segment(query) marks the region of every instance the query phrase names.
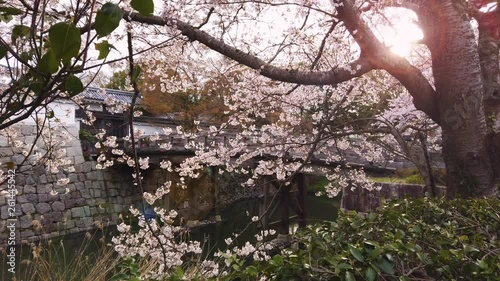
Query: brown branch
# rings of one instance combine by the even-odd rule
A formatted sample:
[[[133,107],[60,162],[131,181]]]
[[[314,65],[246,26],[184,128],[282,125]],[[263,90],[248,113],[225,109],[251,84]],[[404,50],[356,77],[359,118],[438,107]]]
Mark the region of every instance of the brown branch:
[[[372,31],[363,20],[359,12],[354,6],[353,1],[349,0],[336,0],[339,19],[343,21],[346,27],[361,48],[363,54],[370,62],[376,68],[384,69],[397,79],[408,91],[412,95],[414,104],[416,108],[424,112],[434,121],[439,125],[439,114],[437,106],[437,95],[434,89],[418,68],[412,65],[405,59],[394,54],[380,42]]]
[[[214,11],[214,10],[213,6],[212,9],[211,7],[205,19],[204,20],[197,28],[200,29],[206,24],[207,24],[210,18],[210,17]]]
[[[24,0],[19,0],[21,3],[27,10],[32,11],[34,10],[32,6]]]
[[[129,68],[129,72],[130,80],[132,84],[134,91],[134,95],[133,95],[129,110],[129,129],[133,155],[134,163],[134,172],[136,176],[135,180],[140,190],[141,194],[144,194],[144,189],[142,183],[139,163],[139,159],[136,147],[136,143],[134,131],[134,112],[136,103],[140,93],[138,85],[137,80],[138,79],[133,58],[133,52],[132,37],[131,32],[127,32],[127,37]],[[162,242],[160,238],[157,234],[153,229],[149,221],[145,216],[144,220],[152,234],[158,242],[160,246],[163,258],[164,272],[165,273],[167,269],[167,256],[165,246]],[[143,203],[142,205],[144,216],[146,215],[146,209],[143,198]]]
[[[333,21],[331,26],[327,33],[325,35],[322,41],[317,55],[311,66],[311,70],[316,66],[320,59],[323,53],[325,45],[326,45],[326,41],[331,34],[334,30],[338,23],[337,21]]]
[[[227,1],[220,4],[230,4],[228,5],[241,4],[249,3],[267,5],[275,7],[282,6],[295,6],[299,7],[308,8],[308,9],[328,16],[332,16],[334,15],[330,12],[313,6],[313,5],[306,3],[300,4],[302,3],[286,2],[267,1],[249,0],[245,0],[241,1]]]
[[[242,64],[260,72],[260,74],[271,79],[285,82],[308,85],[330,85],[344,82],[360,76],[368,72],[373,69],[372,65],[365,58],[361,57],[344,67],[339,67],[326,71],[302,71],[291,69],[285,69],[271,65],[251,54],[245,53],[240,50],[229,45],[205,32],[200,30],[185,22],[170,18],[163,18],[156,16],[152,16],[146,17],[134,12],[125,12],[124,17],[136,22],[147,24],[174,27],[181,31],[182,34],[192,41],[198,41],[213,50]]]

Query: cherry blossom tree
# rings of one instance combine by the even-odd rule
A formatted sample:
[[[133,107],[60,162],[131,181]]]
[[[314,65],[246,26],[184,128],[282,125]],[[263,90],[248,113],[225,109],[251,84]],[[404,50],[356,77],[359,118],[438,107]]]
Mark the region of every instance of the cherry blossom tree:
[[[310,69],[300,59],[302,54],[299,48],[286,48],[288,42],[278,45],[284,49],[277,49],[275,55],[287,54],[287,63],[273,63],[274,56],[263,60],[251,48],[251,43],[243,40],[227,43],[223,36],[231,37],[223,19],[228,19],[228,25],[242,25],[237,21],[230,21],[231,15],[235,18],[249,16],[252,3],[257,13],[266,17],[265,9],[266,3],[219,2],[208,5],[206,18],[199,18],[201,24],[209,20],[212,9],[221,13],[221,26],[219,33],[204,31],[193,23],[197,19],[188,18],[189,22],[183,20],[181,11],[172,5],[164,17],[144,17],[140,14],[130,13],[132,21],[171,27],[192,41],[197,41],[272,80],[303,85],[334,85],[353,80],[375,69],[383,69],[399,81],[412,96],[415,107],[422,111],[442,128],[443,142],[443,154],[447,167],[449,196],[475,196],[496,194],[498,181],[495,154],[490,151],[494,146],[494,125],[486,123],[486,117],[496,119],[496,106],[492,107],[498,87],[498,27],[493,23],[499,8],[495,5],[468,1],[439,3],[432,1],[423,1],[376,3],[356,3],[352,1],[334,1],[329,3],[268,3],[272,6],[297,6],[294,11],[305,18],[308,12],[315,11],[318,18],[328,18],[334,30],[339,23],[347,30],[359,47],[358,57],[345,66],[339,66],[341,60],[321,68],[315,62],[315,56],[311,58],[314,68]],[[430,53],[432,76],[426,77],[422,71],[407,60],[391,53],[377,37],[369,23],[369,16],[384,12],[388,5],[404,7],[416,13],[424,35],[423,43]],[[310,56],[321,51],[319,60],[327,60],[324,46],[330,43],[315,45],[308,32],[314,32],[295,27],[295,38],[288,43],[294,45],[300,41],[302,49]],[[478,21],[479,41],[475,38],[472,20]],[[297,15],[292,22],[299,23]],[[309,38],[309,42],[299,40]],[[486,66],[485,61],[491,62]]]
[[[285,182],[317,155],[325,154],[330,161],[342,160],[342,152],[352,148],[374,159],[380,156],[380,150],[368,142],[358,148],[348,137],[367,123],[348,121],[363,119],[363,108],[381,103],[383,89],[373,82],[376,71],[386,71],[387,82],[397,80],[412,97],[414,106],[441,128],[443,155],[446,164],[448,193],[450,197],[491,196],[498,193],[497,122],[499,81],[499,51],[498,3],[494,1],[441,1],[425,0],[403,1],[356,1],[352,0],[310,1],[169,1],[155,3],[151,0],[124,2],[74,1],[60,2],[39,0],[29,1],[19,0],[0,4],[1,22],[0,56],[7,66],[11,82],[2,93],[0,129],[6,129],[56,98],[70,98],[85,89],[78,76],[112,62],[129,59],[131,82],[136,84],[141,72],[139,65],[152,66],[154,61],[165,61],[164,68],[147,69],[159,76],[167,69],[175,69],[183,79],[164,76],[163,93],[203,88],[210,79],[237,72],[238,78],[225,102],[230,116],[228,122],[211,129],[213,135],[234,125],[242,130],[228,147],[202,147],[192,144],[201,153],[184,164],[182,173],[193,176],[200,165],[224,164],[241,172],[248,172],[240,164],[252,157],[267,154],[276,158],[261,161],[253,173],[257,175],[273,174]],[[429,68],[394,53],[384,43],[376,29],[379,24],[398,25],[389,17],[391,9],[415,15],[424,37],[421,42]],[[239,154],[238,161],[230,163],[229,158]],[[129,48],[122,48],[125,39]]]

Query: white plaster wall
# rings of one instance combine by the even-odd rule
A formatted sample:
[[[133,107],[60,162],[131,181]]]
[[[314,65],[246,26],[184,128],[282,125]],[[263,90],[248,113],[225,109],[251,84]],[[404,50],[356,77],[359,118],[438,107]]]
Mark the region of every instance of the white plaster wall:
[[[76,125],[77,123],[75,117],[75,112],[76,106],[73,102],[63,101],[53,101],[48,107],[54,111],[54,118],[49,120],[52,125]],[[37,114],[33,113],[32,116],[26,119],[21,122],[22,125],[35,125],[36,117],[44,118],[46,114],[46,110],[43,108],[37,112]]]
[[[146,136],[155,134],[154,133],[154,132],[158,132],[160,135],[164,133],[163,132],[162,128],[170,127],[168,126],[160,126],[156,125],[156,126],[148,124],[140,123],[134,123],[134,127],[137,129],[144,131],[144,135]]]
[[[101,111],[102,113],[103,109],[103,105],[101,104],[88,104],[87,107],[88,110],[91,111]]]

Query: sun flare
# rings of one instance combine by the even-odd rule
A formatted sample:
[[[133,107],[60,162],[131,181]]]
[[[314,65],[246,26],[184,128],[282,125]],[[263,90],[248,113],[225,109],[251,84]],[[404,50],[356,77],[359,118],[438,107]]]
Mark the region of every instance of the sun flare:
[[[423,39],[423,33],[419,27],[409,15],[405,16],[406,12],[399,11],[391,17],[392,25],[380,25],[376,27],[378,38],[393,52],[398,55],[405,57],[410,55],[413,47],[417,42]]]

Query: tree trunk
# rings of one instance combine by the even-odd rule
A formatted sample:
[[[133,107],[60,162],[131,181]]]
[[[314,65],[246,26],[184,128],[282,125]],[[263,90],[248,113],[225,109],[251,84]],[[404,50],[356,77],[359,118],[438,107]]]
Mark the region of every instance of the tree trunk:
[[[490,157],[495,169],[495,180],[498,184],[500,176],[500,66],[499,62],[500,58],[500,6],[494,10],[486,13],[480,13],[474,16],[478,23],[479,33],[478,46],[483,82],[485,88],[483,100],[488,134],[488,141],[487,146],[490,152]]]
[[[432,57],[432,66],[438,98],[438,102],[443,139],[443,156],[447,170],[447,177],[448,197],[494,196],[497,192],[495,173],[495,166],[490,159],[487,147],[487,127],[484,113],[483,98],[484,90],[477,44],[468,15],[465,1],[451,0],[447,1],[433,1],[432,17],[427,17],[433,20],[424,25],[424,31]]]

